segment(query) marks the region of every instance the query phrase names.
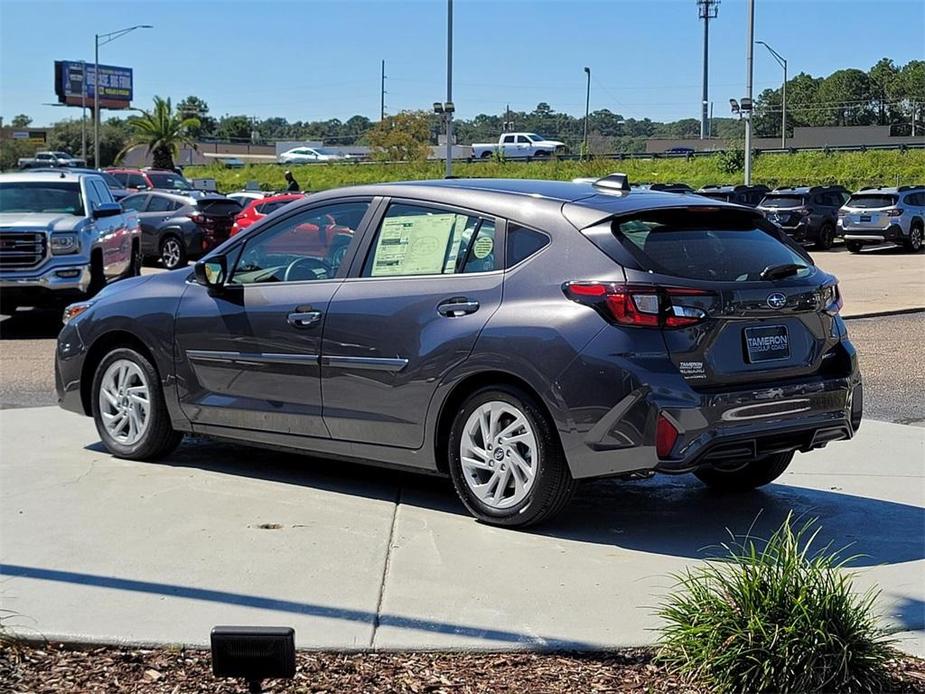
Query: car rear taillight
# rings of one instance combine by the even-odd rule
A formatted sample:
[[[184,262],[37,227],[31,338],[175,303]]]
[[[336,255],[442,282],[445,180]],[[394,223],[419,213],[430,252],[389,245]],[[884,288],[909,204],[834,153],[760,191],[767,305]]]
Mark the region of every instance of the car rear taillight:
[[[903,215],[904,209],[891,209],[886,211],[886,215],[889,217],[898,217]]]
[[[661,412],[658,416],[656,426],[656,453],[659,458],[666,458],[670,456],[678,437],[679,433],[677,429],[671,421]]]
[[[693,288],[578,281],[566,283],[562,289],[569,299],[595,308],[607,319],[624,326],[678,328],[697,324],[707,318],[707,313],[699,307],[684,305],[679,297],[707,297],[711,292]]]
[[[831,315],[835,315],[843,308],[844,302],[837,283],[822,287],[822,298],[823,308],[825,312]]]

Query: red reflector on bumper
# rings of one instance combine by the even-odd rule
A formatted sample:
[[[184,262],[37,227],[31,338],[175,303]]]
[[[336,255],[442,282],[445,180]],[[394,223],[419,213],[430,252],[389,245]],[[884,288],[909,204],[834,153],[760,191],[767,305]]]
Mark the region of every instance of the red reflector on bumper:
[[[670,455],[678,436],[678,432],[674,425],[662,414],[659,414],[657,421],[656,434],[656,451],[659,458],[666,458]]]

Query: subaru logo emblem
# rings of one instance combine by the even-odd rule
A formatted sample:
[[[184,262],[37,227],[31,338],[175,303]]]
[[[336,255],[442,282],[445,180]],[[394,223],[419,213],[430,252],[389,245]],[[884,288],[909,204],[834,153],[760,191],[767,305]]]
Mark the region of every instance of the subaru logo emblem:
[[[781,293],[773,293],[768,296],[766,301],[768,306],[773,309],[778,309],[782,308],[786,305],[787,301],[786,297]]]

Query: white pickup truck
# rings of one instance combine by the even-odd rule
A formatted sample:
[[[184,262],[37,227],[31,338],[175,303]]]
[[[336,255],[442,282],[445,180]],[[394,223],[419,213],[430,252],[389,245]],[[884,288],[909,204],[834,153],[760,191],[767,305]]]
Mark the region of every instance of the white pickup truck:
[[[62,169],[57,171],[0,174],[0,313],[9,315],[19,306],[60,306],[92,295],[111,281],[140,274],[141,232],[138,215],[134,210],[125,210],[114,199],[104,179],[96,173],[77,173]]]
[[[563,142],[548,139],[538,134],[526,132],[501,134],[497,143],[481,143],[472,145],[472,157],[482,159],[488,159],[500,151],[505,158],[542,158],[565,152],[566,148]]]

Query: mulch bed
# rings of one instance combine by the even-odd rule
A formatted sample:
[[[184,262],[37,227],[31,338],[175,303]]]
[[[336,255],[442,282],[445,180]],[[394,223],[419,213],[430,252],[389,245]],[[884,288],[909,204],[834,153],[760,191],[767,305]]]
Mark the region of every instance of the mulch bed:
[[[369,693],[393,692],[460,694],[498,692],[553,692],[598,693],[602,692],[705,693],[652,663],[652,649],[626,649],[615,652],[588,654],[499,653],[372,653],[342,654],[327,652],[300,652],[297,656],[297,674],[295,680],[264,682],[265,692],[334,693],[346,692]],[[212,678],[209,651],[191,649],[152,649],[101,647],[70,648],[58,645],[14,645],[0,645],[0,692],[25,693],[93,693],[129,692],[141,694],[235,693],[248,691],[243,683]],[[905,657],[891,665],[896,692],[925,692],[925,661]]]

